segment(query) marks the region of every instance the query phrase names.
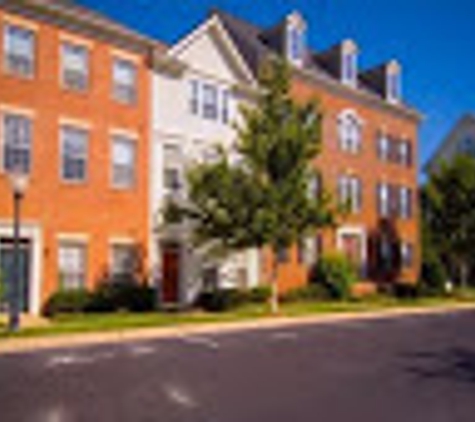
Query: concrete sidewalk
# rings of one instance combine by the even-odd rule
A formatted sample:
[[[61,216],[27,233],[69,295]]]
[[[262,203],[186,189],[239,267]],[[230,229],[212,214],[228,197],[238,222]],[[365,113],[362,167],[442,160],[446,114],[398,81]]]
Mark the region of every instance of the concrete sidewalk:
[[[290,327],[302,325],[329,324],[351,321],[358,321],[408,317],[413,316],[434,315],[458,312],[475,311],[475,303],[465,304],[447,305],[430,308],[426,307],[414,308],[397,308],[373,311],[350,313],[335,313],[312,315],[297,317],[276,317],[258,318],[250,320],[231,322],[187,324],[177,326],[150,328],[133,328],[105,332],[87,333],[61,334],[42,337],[20,338],[10,338],[0,339],[0,355],[7,354],[29,352],[51,349],[57,349],[104,344],[111,344],[163,338],[178,338],[183,336],[226,333],[249,330],[261,330]]]

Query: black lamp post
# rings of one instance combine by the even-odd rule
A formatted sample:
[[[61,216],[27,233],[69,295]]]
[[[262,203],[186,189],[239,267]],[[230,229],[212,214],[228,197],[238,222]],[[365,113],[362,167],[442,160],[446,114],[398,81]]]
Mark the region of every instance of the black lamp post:
[[[13,262],[13,272],[12,283],[10,287],[9,325],[9,330],[12,332],[17,332],[20,328],[20,299],[21,291],[20,286],[21,282],[20,265],[20,209],[21,201],[25,193],[28,183],[28,178],[23,172],[11,172],[10,179],[13,196],[13,209],[14,213],[13,234],[14,245]]]

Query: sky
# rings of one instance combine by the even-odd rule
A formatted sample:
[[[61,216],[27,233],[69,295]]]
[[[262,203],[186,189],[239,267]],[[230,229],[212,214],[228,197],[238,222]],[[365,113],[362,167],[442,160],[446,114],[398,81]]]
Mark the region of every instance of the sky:
[[[359,66],[367,69],[393,58],[400,60],[404,70],[404,99],[424,115],[420,133],[420,161],[422,166],[457,120],[465,113],[475,111],[475,1],[471,0],[77,0],[77,2],[109,16],[139,32],[171,44],[177,41],[200,23],[206,16],[210,8],[218,7],[263,27],[272,26],[292,10],[298,10],[306,19],[308,26],[308,41],[312,49],[323,50],[347,38],[355,39],[360,49]]]

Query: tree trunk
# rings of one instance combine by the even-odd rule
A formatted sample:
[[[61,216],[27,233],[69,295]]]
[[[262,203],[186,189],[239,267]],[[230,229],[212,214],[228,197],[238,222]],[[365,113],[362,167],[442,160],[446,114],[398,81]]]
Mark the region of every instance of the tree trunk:
[[[278,269],[279,263],[278,258],[274,252],[272,269],[270,283],[271,288],[270,301],[270,309],[272,314],[275,315],[279,313],[279,302],[278,279]]]
[[[465,262],[462,262],[460,265],[460,279],[461,287],[464,289],[468,287],[468,267]]]

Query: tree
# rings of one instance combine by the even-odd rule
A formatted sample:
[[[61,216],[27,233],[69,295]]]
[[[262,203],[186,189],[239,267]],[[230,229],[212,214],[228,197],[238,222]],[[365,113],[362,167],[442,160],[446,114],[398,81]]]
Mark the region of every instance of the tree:
[[[278,273],[280,253],[319,228],[333,224],[335,214],[328,194],[321,189],[316,193],[314,188],[318,175],[313,162],[319,151],[321,120],[314,103],[298,104],[290,98],[290,70],[284,62],[273,60],[264,66],[260,78],[261,88],[253,108],[243,108],[243,123],[237,127],[236,155],[232,156],[229,152],[221,151],[220,158],[215,162],[196,165],[189,173],[189,201],[187,205],[171,204],[167,211],[168,221],[185,217],[193,221],[192,226],[198,242],[212,242],[227,250],[268,247],[272,250],[273,267],[271,278],[271,308],[273,313],[278,312]]]
[[[427,226],[430,236],[430,241],[447,264],[450,270],[455,270],[462,285],[467,285],[468,277],[473,258],[473,251],[475,247],[475,158],[459,155],[450,163],[444,163],[438,172],[432,175],[422,190],[421,198],[424,222]]]

